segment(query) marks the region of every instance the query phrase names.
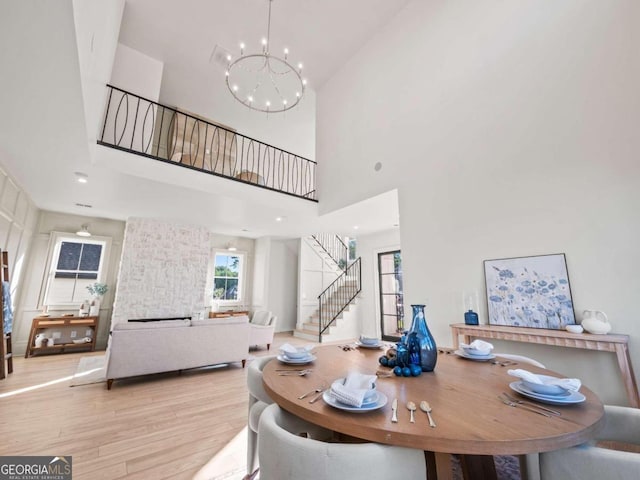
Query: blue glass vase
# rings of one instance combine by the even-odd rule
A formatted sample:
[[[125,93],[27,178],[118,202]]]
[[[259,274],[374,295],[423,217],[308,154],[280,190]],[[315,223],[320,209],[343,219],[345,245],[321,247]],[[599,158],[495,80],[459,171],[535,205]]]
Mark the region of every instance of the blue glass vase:
[[[413,310],[413,318],[408,337],[409,339],[408,343],[410,359],[411,363],[415,363],[420,365],[423,372],[430,372],[434,370],[437,362],[437,347],[434,339],[427,326],[424,311],[425,305],[411,305]]]
[[[464,314],[465,324],[470,325],[479,325],[479,321],[477,313],[470,309]]]

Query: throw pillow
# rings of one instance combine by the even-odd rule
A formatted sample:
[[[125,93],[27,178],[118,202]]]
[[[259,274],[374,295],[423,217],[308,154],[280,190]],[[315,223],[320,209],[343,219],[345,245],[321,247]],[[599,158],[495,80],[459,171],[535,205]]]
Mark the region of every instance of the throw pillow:
[[[265,326],[270,324],[269,323],[271,318],[271,312],[267,311],[258,311],[254,313],[254,314],[251,321],[252,324]]]

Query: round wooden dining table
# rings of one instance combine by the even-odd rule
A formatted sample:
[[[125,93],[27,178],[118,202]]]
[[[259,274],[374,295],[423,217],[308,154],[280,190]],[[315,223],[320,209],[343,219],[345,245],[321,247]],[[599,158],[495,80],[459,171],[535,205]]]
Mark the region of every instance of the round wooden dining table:
[[[459,454],[470,459],[469,468],[473,469],[473,478],[492,478],[496,471],[481,473],[478,469],[487,470],[486,459],[496,455],[516,455],[547,451],[573,446],[590,440],[601,427],[604,412],[602,403],[594,393],[583,385],[579,391],[586,397],[584,402],[567,405],[544,405],[560,412],[559,416],[546,417],[517,406],[506,405],[498,398],[502,391],[523,400],[509,385],[518,379],[507,373],[510,368],[522,368],[531,372],[563,377],[554,372],[523,364],[506,366],[490,361],[473,361],[460,357],[448,349],[440,349],[435,370],[416,377],[378,377],[375,388],[389,399],[386,405],[376,410],[364,412],[345,411],[331,406],[321,399],[311,404],[312,395],[302,399],[298,397],[316,388],[328,389],[336,379],[346,377],[348,373],[376,374],[379,370],[391,372],[388,368],[380,366],[378,360],[388,346],[378,349],[364,348],[346,349],[336,345],[327,345],[314,348],[315,361],[303,366],[286,364],[274,358],[263,370],[263,382],[266,390],[281,408],[305,420],[347,436],[378,443],[421,449],[426,452],[428,479],[449,477],[450,454]],[[416,423],[410,423],[409,400],[418,406],[424,399],[430,404],[436,427],[430,428],[427,415],[418,408],[414,413]],[[398,399],[398,423],[392,422],[392,401]],[[283,371],[302,370],[312,370],[306,375],[282,375]]]

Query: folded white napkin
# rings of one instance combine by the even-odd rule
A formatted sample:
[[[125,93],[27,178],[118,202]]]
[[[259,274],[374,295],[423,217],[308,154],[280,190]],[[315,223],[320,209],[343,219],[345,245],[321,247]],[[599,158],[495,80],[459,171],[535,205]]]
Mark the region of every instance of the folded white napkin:
[[[485,355],[489,355],[494,348],[492,344],[488,342],[481,340],[477,339],[470,343],[471,344],[460,343],[460,347],[463,349],[467,348],[471,348],[477,350],[479,354]]]
[[[332,398],[342,403],[356,407],[361,407],[367,394],[371,390],[377,379],[376,375],[368,375],[355,372],[351,372],[347,376],[343,384],[342,380],[334,381],[329,392]]]
[[[374,345],[379,343],[379,342],[378,338],[374,337],[369,337],[362,335],[359,338],[360,342],[365,345]]]
[[[550,377],[545,375],[541,376],[523,369],[510,369],[507,373],[512,376],[514,376],[535,384],[546,385],[556,385],[569,391],[578,391],[581,386],[581,381],[576,378],[560,378]]]
[[[296,347],[290,344],[286,343],[279,348],[280,352],[284,354],[293,353],[293,354],[300,353],[306,350],[307,354],[308,352],[309,354],[314,347],[312,344],[303,346],[304,347]]]

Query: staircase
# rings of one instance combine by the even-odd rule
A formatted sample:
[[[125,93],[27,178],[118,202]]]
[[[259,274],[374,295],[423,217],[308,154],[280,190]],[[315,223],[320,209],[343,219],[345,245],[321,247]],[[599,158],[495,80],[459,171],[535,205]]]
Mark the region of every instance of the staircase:
[[[294,331],[294,336],[312,341],[327,342],[354,338],[358,333],[357,317],[354,310],[357,309],[356,298],[361,289],[361,262],[359,258],[349,265],[347,265],[348,248],[337,235],[313,235],[308,242],[316,252],[338,275],[335,281],[324,290],[318,297],[318,307],[303,325]]]

